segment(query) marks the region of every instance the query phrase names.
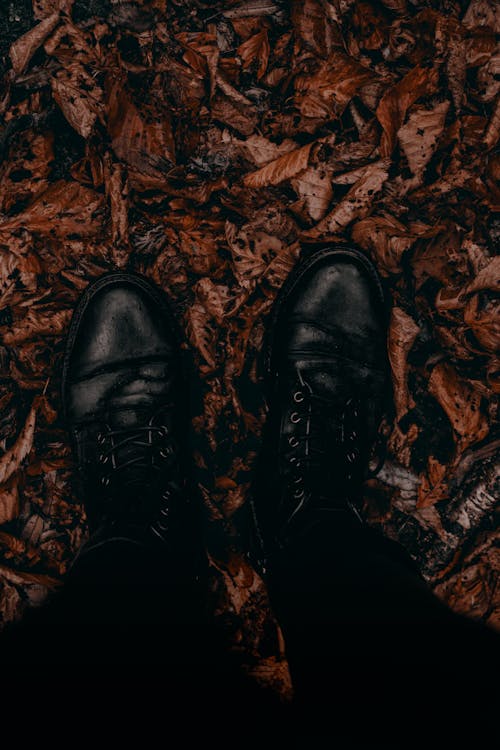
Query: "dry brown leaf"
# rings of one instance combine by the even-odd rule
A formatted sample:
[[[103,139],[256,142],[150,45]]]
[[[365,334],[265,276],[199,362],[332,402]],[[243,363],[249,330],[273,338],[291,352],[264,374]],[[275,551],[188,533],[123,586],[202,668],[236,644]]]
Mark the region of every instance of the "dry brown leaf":
[[[17,478],[14,476],[9,480],[4,482],[0,494],[0,525],[11,521],[18,517],[20,510],[20,503]]]
[[[495,0],[471,0],[462,22],[467,29],[475,29],[487,27],[496,33],[500,33],[500,15],[498,11],[498,6]]]
[[[481,306],[480,297],[477,293],[471,299],[464,308],[464,320],[466,324],[472,331],[475,337],[484,349],[493,354],[500,352],[500,300],[487,301]]]
[[[292,4],[291,13],[292,21],[296,35],[306,47],[322,57],[326,57],[331,50],[333,38],[332,30],[327,18],[324,7],[319,0],[302,0],[304,1]]]
[[[297,149],[298,145],[295,141],[288,139],[283,140],[279,145],[260,135],[253,134],[243,141],[237,141],[238,145],[246,159],[255,163],[256,166],[260,167],[271,162],[288,153]]]
[[[26,419],[24,426],[12,447],[6,451],[0,459],[0,485],[5,484],[18,470],[25,459],[32,450],[38,405],[38,400],[35,399]]]
[[[414,400],[408,389],[408,379],[409,365],[407,359],[410,351],[420,330],[412,317],[401,308],[396,306],[392,308],[388,336],[388,354],[392,372],[394,391],[394,398],[396,413],[396,419],[398,423],[415,404]]]
[[[433,369],[428,385],[430,393],[434,396],[445,412],[458,438],[457,445],[458,452],[461,453],[469,447],[485,438],[489,431],[488,421],[481,409],[481,398],[466,381],[462,380],[448,363],[439,363]]]
[[[468,285],[464,291],[465,295],[476,293],[480,291],[490,290],[494,292],[500,292],[500,256],[495,256],[480,270],[472,282]]]
[[[484,141],[488,149],[493,149],[496,145],[500,137],[500,96],[496,103],[484,137]]]
[[[306,169],[308,165],[311,149],[313,144],[310,143],[302,147],[287,153],[256,171],[244,176],[244,183],[247,187],[256,188],[260,188],[277,184],[293,177]]]
[[[352,233],[353,241],[362,248],[370,252],[377,264],[378,269],[385,275],[390,274],[396,274],[401,272],[401,262],[403,255],[415,242],[415,237],[406,226],[391,216],[381,216],[373,215],[359,221],[353,226]]]
[[[70,125],[85,139],[90,137],[97,118],[101,116],[103,108],[103,92],[97,84],[95,79],[86,72],[82,65],[75,61],[57,72],[51,79],[51,84],[54,98]]]
[[[438,80],[438,71],[432,68],[423,68],[416,66],[397,83],[384,94],[376,110],[376,115],[383,129],[380,147],[380,153],[382,157],[389,157],[396,143],[397,134],[403,123],[408,109],[421,97],[430,95],[436,91]]]
[[[212,117],[217,120],[234,129],[244,136],[250,136],[254,131],[258,121],[258,116],[255,106],[248,100],[244,99],[244,101],[231,97],[224,93],[215,95],[212,100]]]
[[[117,266],[122,268],[126,263],[128,256],[129,225],[128,221],[129,199],[129,189],[127,173],[123,165],[112,162],[110,157],[105,162],[104,174],[106,195],[110,205],[114,259]]]
[[[206,372],[214,370],[216,366],[216,355],[215,350],[217,338],[215,328],[209,321],[209,317],[205,308],[200,302],[196,302],[189,307],[187,313],[186,328],[190,343],[197,350],[209,369],[204,371]]]
[[[60,180],[52,185],[40,195],[21,213],[11,218],[0,220],[0,231],[14,230],[20,228],[44,235],[58,236],[63,238],[73,234],[84,237],[95,234],[101,225],[101,217],[103,205],[103,199],[101,195],[77,183]]]
[[[141,176],[164,179],[166,173],[175,162],[175,145],[170,121],[166,115],[148,121],[142,117],[140,112],[133,102],[122,81],[118,80],[113,87],[110,94],[108,108],[108,129],[112,142],[112,146],[116,156],[127,164],[133,170],[135,179],[140,182]]]
[[[295,102],[297,107],[305,118],[330,118],[339,117],[355,94],[362,86],[373,78],[373,73],[353,59],[342,53],[335,51],[320,67],[316,74],[306,77],[298,77],[295,82],[296,90]]]
[[[229,19],[237,19],[270,15],[277,13],[280,9],[279,5],[271,0],[247,0],[233,8],[223,11],[223,15]]]
[[[257,60],[257,79],[259,80],[265,75],[269,61],[270,47],[267,29],[264,28],[258,33],[251,37],[238,47],[238,53],[242,60],[242,64],[243,70],[247,70]]]
[[[405,433],[398,425],[395,425],[389,438],[388,443],[388,448],[390,452],[402,466],[410,467],[412,455],[412,447],[419,435],[419,427],[413,422]]]
[[[293,188],[300,198],[304,199],[309,216],[315,221],[319,221],[324,217],[328,210],[333,199],[333,194],[331,173],[320,167],[309,167],[299,176],[292,180],[292,184]]]
[[[54,12],[44,19],[25,34],[14,42],[10,50],[10,55],[13,69],[15,74],[19,75],[24,72],[34,54],[45,41],[59,23],[60,17],[60,12]]]
[[[74,0],[33,0],[33,6],[34,16],[37,20],[41,20],[57,11],[62,12],[70,13]]]
[[[257,279],[265,273],[274,254],[279,254],[282,248],[282,241],[276,237],[265,232],[253,230],[252,226],[239,228],[227,221],[226,226],[226,237],[231,253],[235,276],[240,286],[244,288],[250,288],[254,286]]]
[[[30,307],[24,317],[5,330],[2,336],[3,342],[8,345],[18,344],[36,339],[42,336],[59,336],[66,328],[72,315],[72,310],[61,310],[39,309],[35,307]]]
[[[429,507],[449,497],[449,488],[446,480],[447,468],[432,456],[429,455],[427,471],[420,476],[420,482],[418,488],[417,508],[421,509]]]
[[[411,113],[406,124],[401,127],[397,133],[398,139],[407,159],[410,168],[414,175],[421,176],[433,154],[444,129],[444,125],[449,106],[448,101],[437,104],[432,110],[418,109]]]
[[[363,176],[349,191],[339,204],[320,222],[312,229],[303,233],[303,237],[315,238],[322,235],[339,233],[355,219],[365,216],[371,209],[373,200],[381,190],[388,176],[389,163],[386,159],[368,165]]]

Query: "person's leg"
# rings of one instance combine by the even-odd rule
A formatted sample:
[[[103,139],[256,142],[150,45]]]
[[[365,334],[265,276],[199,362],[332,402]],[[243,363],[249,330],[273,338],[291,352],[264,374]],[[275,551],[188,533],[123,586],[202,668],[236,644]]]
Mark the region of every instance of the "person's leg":
[[[298,706],[305,711],[308,731],[337,730],[381,741],[399,721],[408,720],[416,733],[418,721],[428,729],[437,715],[447,722],[446,706],[470,711],[488,696],[486,659],[494,659],[499,646],[494,635],[453,614],[432,595],[403,549],[362,524],[356,509],[361,498],[363,478],[381,409],[387,374],[383,298],[374,268],[356,251],[327,250],[310,257],[293,273],[277,301],[265,355],[270,409],[253,503],[262,562],[274,607],[283,630]]]
[[[68,335],[63,370],[63,403],[73,444],[91,533],[89,541],[80,552],[60,592],[45,606],[28,614],[25,620],[7,633],[3,640],[5,657],[14,663],[122,664],[169,661],[179,640],[166,636],[165,627],[183,634],[202,618],[204,602],[201,579],[206,564],[199,532],[199,510],[187,485],[187,433],[190,419],[186,381],[177,330],[163,293],[141,277],[121,273],[105,275],[89,287],[81,297],[74,314]]]
[[[162,293],[141,277],[118,273],[104,276],[88,288],[77,306],[69,331],[63,371],[63,399],[79,472],[91,537],[79,554],[59,594],[0,637],[0,668],[2,675],[2,705],[32,685],[43,685],[52,701],[56,695],[60,706],[68,691],[72,705],[122,731],[133,717],[151,716],[159,742],[170,742],[181,730],[184,743],[192,736],[214,739],[250,722],[254,731],[281,711],[272,693],[262,694],[240,669],[239,661],[228,653],[221,633],[209,622],[206,611],[206,557],[200,535],[200,508],[189,486],[188,435],[190,420],[187,392],[188,375],[182,365],[176,327]]]

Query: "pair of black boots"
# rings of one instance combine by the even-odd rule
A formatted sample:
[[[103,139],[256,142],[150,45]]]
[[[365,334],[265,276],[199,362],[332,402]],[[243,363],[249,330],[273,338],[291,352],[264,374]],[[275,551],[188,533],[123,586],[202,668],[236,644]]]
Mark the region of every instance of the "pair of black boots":
[[[304,260],[291,275],[276,301],[268,332],[265,361],[270,410],[253,501],[260,561],[267,561],[293,537],[304,533],[326,513],[354,513],[376,427],[387,375],[383,292],[375,270],[366,258],[355,249],[325,249]],[[182,547],[197,535],[199,507],[190,484],[188,437],[190,421],[188,375],[183,364],[182,339],[165,295],[142,277],[115,272],[99,279],[85,291],[73,316],[64,359],[63,394],[66,414],[81,474],[93,545],[114,538],[132,538],[145,545],[156,540]]]

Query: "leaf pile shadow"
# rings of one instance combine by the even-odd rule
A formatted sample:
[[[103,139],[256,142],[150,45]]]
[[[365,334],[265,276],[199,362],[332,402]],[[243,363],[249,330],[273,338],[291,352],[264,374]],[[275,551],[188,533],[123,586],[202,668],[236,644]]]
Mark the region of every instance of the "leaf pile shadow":
[[[82,507],[72,482],[73,471],[58,393],[63,338],[77,297],[90,281],[112,267],[137,271],[153,279],[172,297],[195,359],[195,480],[207,506],[207,543],[212,562],[216,613],[254,676],[285,691],[288,682],[279,639],[262,584],[245,559],[245,505],[266,410],[257,366],[266,318],[276,294],[301,253],[337,240],[356,244],[375,261],[393,301],[388,342],[394,389],[394,410],[384,422],[390,453],[380,476],[367,486],[366,513],[390,535],[400,539],[418,560],[435,589],[458,610],[498,624],[496,536],[491,521],[495,497],[500,326],[498,235],[500,122],[497,37],[500,21],[493,0],[427,2],[330,0],[211,2],[180,0],[28,0],[6,4],[0,15],[2,85],[0,91],[0,435],[5,453],[0,458],[0,617],[4,622],[19,616],[28,604],[38,604],[63,576],[86,531]]]

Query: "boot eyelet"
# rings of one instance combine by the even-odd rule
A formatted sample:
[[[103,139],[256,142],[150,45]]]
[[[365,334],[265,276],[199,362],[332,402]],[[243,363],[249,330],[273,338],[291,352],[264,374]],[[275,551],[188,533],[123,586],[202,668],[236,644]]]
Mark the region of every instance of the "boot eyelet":
[[[170,454],[169,450],[166,448],[162,448],[161,450],[160,448],[159,455],[163,458],[168,458]]]
[[[110,483],[110,479],[109,476],[102,476],[101,478],[101,482],[102,486],[107,487],[108,487]]]
[[[160,513],[164,518],[168,518],[170,510],[168,509],[170,508],[163,508],[160,512]]]
[[[299,392],[294,393],[293,400],[294,398],[295,403],[300,403],[304,401],[304,395],[302,392],[298,391]]]
[[[297,490],[293,493],[293,497],[298,500],[299,499],[303,498],[303,497],[305,493],[303,489],[299,489],[301,490]]]
[[[99,456],[99,462],[102,464],[106,464],[108,461],[108,456],[105,456],[107,455],[101,453]]]
[[[303,477],[301,476],[299,476],[294,479],[294,484],[301,484],[303,481]]]
[[[294,448],[298,446],[299,442],[297,438],[293,435],[288,438],[288,444],[292,447]]]
[[[294,424],[296,424],[300,422],[301,418],[298,412],[293,412],[290,417],[290,421]]]

